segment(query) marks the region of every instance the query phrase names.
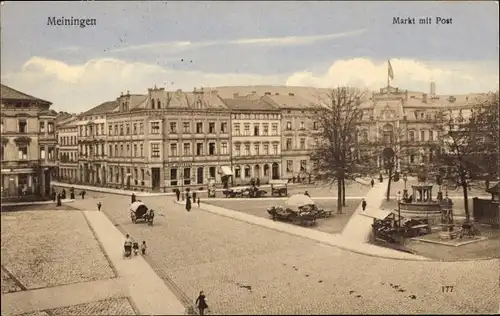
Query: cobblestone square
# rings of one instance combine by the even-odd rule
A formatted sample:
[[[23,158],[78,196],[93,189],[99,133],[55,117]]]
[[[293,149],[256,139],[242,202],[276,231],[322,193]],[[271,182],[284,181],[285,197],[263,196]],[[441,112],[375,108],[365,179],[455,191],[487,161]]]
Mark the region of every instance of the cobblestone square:
[[[392,260],[365,256],[319,244],[314,241],[238,221],[195,209],[188,213],[182,206],[173,203],[171,197],[142,198],[144,202],[164,216],[157,216],[155,225],[132,224],[127,210],[129,199],[123,197],[107,196],[104,204],[113,206],[103,209],[117,225],[137,240],[146,240],[149,245],[147,259],[160,276],[171,279],[193,302],[200,290],[205,290],[211,314],[364,314],[491,313],[498,311],[499,290],[498,285],[498,260],[452,262],[429,261],[423,262]],[[455,287],[454,293],[442,293],[442,286],[451,285]]]
[[[18,316],[54,316],[77,315],[136,315],[136,314],[128,298],[114,298],[110,299],[98,301],[88,303],[65,307],[44,311],[39,311],[30,313],[26,313]]]
[[[1,260],[2,265],[29,290],[31,289],[110,278],[115,277],[114,273],[86,221],[82,213],[75,211],[27,211],[2,213],[1,218],[2,222],[1,229],[1,249],[2,253]],[[5,288],[2,284],[2,293]]]

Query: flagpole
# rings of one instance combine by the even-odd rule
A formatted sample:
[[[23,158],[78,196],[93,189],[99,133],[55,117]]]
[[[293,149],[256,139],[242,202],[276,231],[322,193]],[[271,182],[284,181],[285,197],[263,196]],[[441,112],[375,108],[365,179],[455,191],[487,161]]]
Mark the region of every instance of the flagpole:
[[[388,59],[388,65],[387,80],[387,88],[391,87],[390,86],[390,76],[389,72],[390,62]]]

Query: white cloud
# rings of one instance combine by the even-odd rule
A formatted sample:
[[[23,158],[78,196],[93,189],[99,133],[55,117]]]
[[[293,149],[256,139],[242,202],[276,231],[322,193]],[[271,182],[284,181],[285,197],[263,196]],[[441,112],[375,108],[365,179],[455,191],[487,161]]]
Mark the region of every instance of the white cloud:
[[[424,92],[429,90],[429,81],[435,80],[437,88],[437,93],[446,94],[461,94],[475,92],[485,92],[498,89],[499,77],[498,62],[483,63],[479,62],[423,62],[407,59],[392,59],[391,63],[394,73],[394,79],[390,85],[410,90]],[[325,73],[316,75],[310,72],[298,72],[290,76],[286,82],[287,85],[304,86],[329,87],[340,85],[354,85],[372,90],[376,90],[387,85],[388,66],[387,61],[374,62],[365,58],[356,58],[347,60],[340,60],[333,63]]]
[[[155,86],[167,86],[167,89],[181,89],[191,92],[194,87],[206,86],[224,86],[237,84],[248,85],[283,83],[287,78],[283,76],[267,76],[233,73],[223,74],[205,73],[194,71],[178,71],[152,64],[137,62],[127,62],[112,58],[91,60],[83,64],[72,65],[59,61],[37,57],[33,57],[25,63],[19,72],[14,73],[2,74],[2,83],[27,93],[52,102],[55,109],[76,112],[84,111],[103,102],[113,100],[123,92],[128,90],[132,93],[141,94],[147,94],[147,89]]]
[[[112,58],[91,60],[83,64],[70,64],[60,61],[37,57],[33,57],[25,63],[19,72],[2,74],[2,82],[14,88],[53,102],[53,108],[74,112],[84,111],[103,102],[115,99],[120,93],[128,90],[132,93],[146,94],[148,88],[155,85],[166,86],[168,90],[181,89],[190,91],[195,87],[242,85],[285,85],[327,87],[347,84],[377,90],[386,85],[387,71],[387,61],[374,62],[369,59],[361,58],[335,61],[325,73],[319,75],[308,72],[297,72],[289,76],[231,73],[223,74],[205,73],[197,71],[182,71],[170,69],[153,63],[129,62]],[[438,94],[457,94],[475,92],[485,92],[498,89],[498,63],[483,63],[421,62],[413,60],[404,60],[392,59],[391,63],[393,67],[395,78],[391,85],[414,91],[429,91],[429,80],[435,80]]]
[[[182,51],[197,49],[204,47],[220,45],[255,45],[278,46],[292,46],[309,45],[318,42],[339,38],[351,37],[360,35],[366,31],[365,29],[361,29],[357,30],[338,33],[333,33],[321,35],[307,36],[268,37],[264,38],[245,38],[233,40],[209,41],[189,42],[191,41],[179,41],[138,45],[129,46],[111,49],[108,51],[113,52],[145,51],[156,52],[161,52],[178,53]]]

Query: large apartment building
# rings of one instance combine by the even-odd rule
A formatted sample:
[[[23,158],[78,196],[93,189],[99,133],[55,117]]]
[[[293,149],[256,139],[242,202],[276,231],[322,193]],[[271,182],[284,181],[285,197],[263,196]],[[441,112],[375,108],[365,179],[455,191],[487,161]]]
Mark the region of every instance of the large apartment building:
[[[1,138],[2,142],[1,153],[2,167],[1,171],[2,179],[2,197],[31,196],[50,196],[50,182],[56,174],[57,159],[56,150],[57,143],[55,125],[56,112],[50,109],[51,103],[1,84]]]
[[[255,99],[251,98],[244,98],[224,99],[224,102],[230,110],[231,114],[231,149],[232,147],[231,157],[233,176],[233,182],[235,185],[248,183],[252,179],[259,179],[260,183],[265,183],[272,179],[279,179],[281,174],[281,113],[279,107],[267,102],[261,98]]]

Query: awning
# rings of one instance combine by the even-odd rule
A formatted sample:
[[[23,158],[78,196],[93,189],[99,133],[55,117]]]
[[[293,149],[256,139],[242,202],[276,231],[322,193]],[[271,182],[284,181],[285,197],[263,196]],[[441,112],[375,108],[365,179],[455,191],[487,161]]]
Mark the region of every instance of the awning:
[[[388,216],[392,214],[392,211],[383,209],[377,209],[373,208],[375,209],[367,209],[367,210],[360,213],[362,215],[376,219],[382,220],[387,218]]]
[[[232,176],[233,174],[233,173],[230,167],[226,166],[221,166],[221,170],[223,174],[223,175],[228,176]]]

